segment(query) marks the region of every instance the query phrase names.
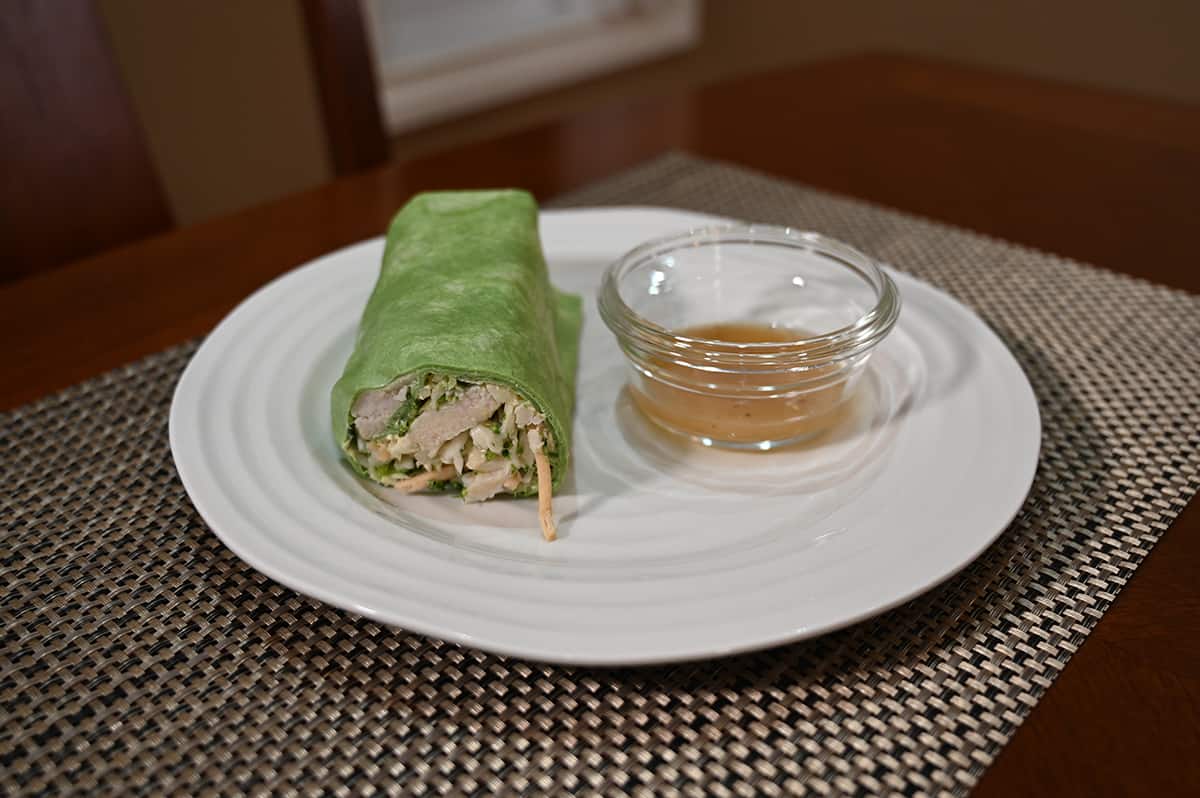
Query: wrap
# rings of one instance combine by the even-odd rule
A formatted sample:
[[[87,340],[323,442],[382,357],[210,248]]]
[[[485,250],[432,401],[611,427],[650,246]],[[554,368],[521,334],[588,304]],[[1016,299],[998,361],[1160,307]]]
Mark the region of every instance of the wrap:
[[[532,197],[522,190],[429,192],[414,197],[393,219],[388,232],[379,277],[362,315],[353,351],[331,395],[333,430],[339,446],[355,470],[374,481],[406,491],[429,488],[459,490],[467,500],[482,500],[504,493],[519,496],[548,494],[560,485],[569,466],[571,419],[581,314],[580,297],[556,292],[550,284],[538,234],[538,208]],[[539,474],[542,459],[549,473]]]

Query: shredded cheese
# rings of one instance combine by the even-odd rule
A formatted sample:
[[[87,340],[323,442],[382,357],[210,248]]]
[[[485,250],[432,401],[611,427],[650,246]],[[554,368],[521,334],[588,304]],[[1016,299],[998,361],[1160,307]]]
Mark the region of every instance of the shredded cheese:
[[[546,541],[553,541],[557,538],[551,503],[552,489],[551,468],[547,457],[542,449],[538,448],[534,452],[535,463],[537,472],[539,518],[543,536]]]
[[[437,481],[451,479],[458,475],[453,464],[447,464],[437,469],[423,472],[398,482],[392,488],[402,493],[413,493],[427,488],[430,483]]]

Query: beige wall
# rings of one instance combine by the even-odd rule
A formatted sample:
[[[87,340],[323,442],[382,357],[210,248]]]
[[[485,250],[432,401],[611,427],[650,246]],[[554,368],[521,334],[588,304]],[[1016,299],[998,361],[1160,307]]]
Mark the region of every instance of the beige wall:
[[[149,145],[177,222],[185,224],[283,195],[327,180],[331,174],[300,11],[294,0],[167,0],[100,0],[118,62],[147,135]]]
[[[850,50],[883,49],[1002,68],[1084,84],[1189,101],[1200,101],[1200,3],[1195,0],[842,0],[833,3],[814,0],[708,0],[706,18],[710,40],[702,58],[736,70],[780,63],[792,57]]]
[[[637,68],[396,138],[393,152],[403,158],[528,124],[619,97],[668,91],[754,71],[843,54],[877,51],[898,52],[985,66],[1076,83],[1177,100],[1200,102],[1200,0],[836,0],[705,0],[703,43],[687,54]]]
[[[846,53],[887,50],[984,65],[1077,83],[1200,103],[1200,0],[753,0],[705,0],[703,43],[689,53],[402,136],[394,144],[396,156],[407,157],[515,128],[617,98],[670,91],[752,71]],[[326,180],[331,174],[297,0],[169,0],[100,0],[118,56],[178,220],[186,223],[284,194]]]

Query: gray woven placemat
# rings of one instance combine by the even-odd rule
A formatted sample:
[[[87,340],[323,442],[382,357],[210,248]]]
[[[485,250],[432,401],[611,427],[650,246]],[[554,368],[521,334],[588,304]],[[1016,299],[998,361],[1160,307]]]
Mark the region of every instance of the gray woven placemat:
[[[821,229],[925,278],[972,306],[1008,342],[1036,388],[1045,426],[1041,464],[1031,497],[1009,531],[958,578],[885,616],[819,640],[721,661],[637,670],[568,669],[499,658],[385,628],[306,599],[253,572],[225,549],[196,516],[171,466],[166,418],[174,383],[195,347],[175,348],[0,417],[0,568],[3,644],[0,662],[0,793],[182,793],[344,790],[417,795],[561,794],[710,795],[966,792],[1000,749],[1200,484],[1200,298],[764,176],[676,154],[566,197],[560,204],[656,204]]]

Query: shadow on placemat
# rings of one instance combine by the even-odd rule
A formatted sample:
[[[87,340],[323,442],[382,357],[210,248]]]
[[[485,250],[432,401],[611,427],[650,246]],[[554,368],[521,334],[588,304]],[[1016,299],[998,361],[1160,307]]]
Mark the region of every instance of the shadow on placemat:
[[[0,574],[6,582],[0,687],[0,792],[99,791],[122,793],[347,789],[458,795],[579,792],[652,794],[919,791],[960,795],[975,782],[1197,487],[1200,303],[1197,298],[897,213],[724,166],[673,155],[570,196],[570,204],[659,204],[811,227],[842,238],[945,289],[977,310],[1014,351],[1036,390],[1044,425],[1042,458],[1030,498],[1011,526],[984,555],[947,583],[881,617],[812,641],[730,659],[644,669],[571,669],[504,659],[381,627],[297,595],[241,564],[199,520],[171,466],[166,419],[174,383],[195,346],[178,347],[0,417]]]

